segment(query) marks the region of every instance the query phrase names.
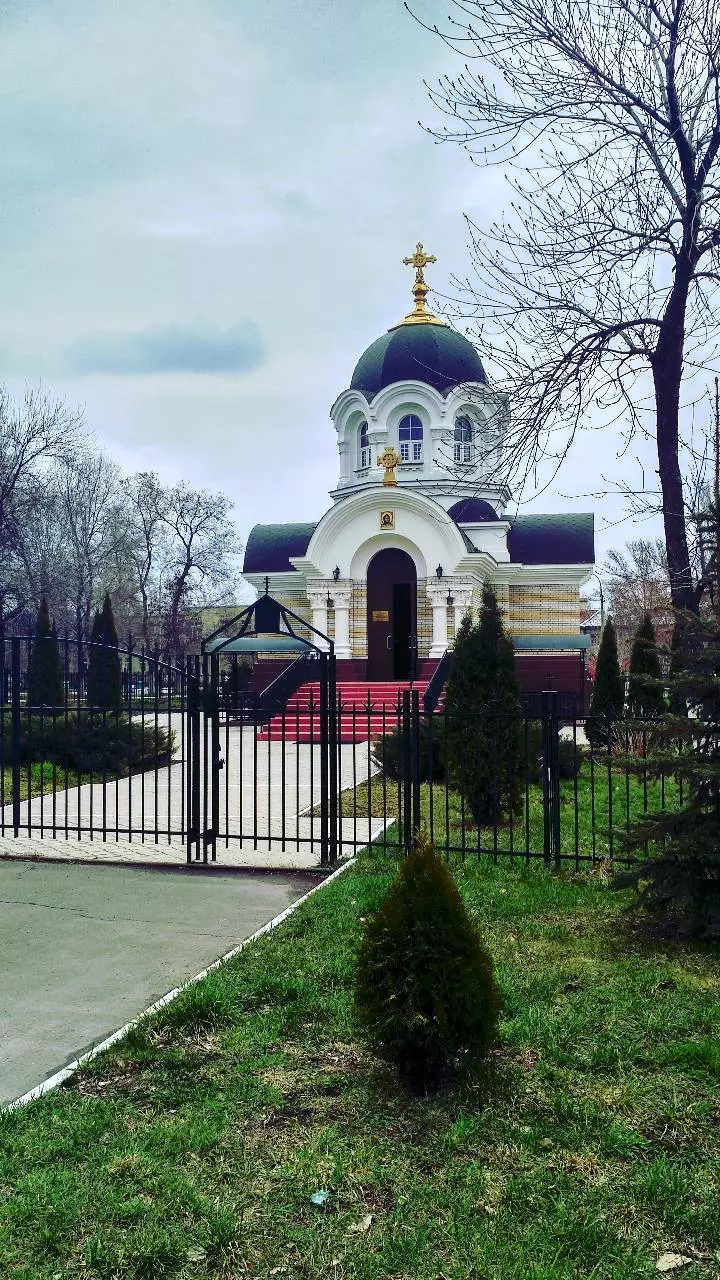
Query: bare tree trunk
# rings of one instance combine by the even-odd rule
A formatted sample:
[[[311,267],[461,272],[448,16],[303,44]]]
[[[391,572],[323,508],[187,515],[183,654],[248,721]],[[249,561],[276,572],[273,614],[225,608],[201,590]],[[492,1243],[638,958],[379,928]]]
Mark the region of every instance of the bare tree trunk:
[[[680,256],[676,266],[675,279],[665,312],[655,350],[651,359],[656,405],[656,435],[659,475],[663,505],[663,517],[672,603],[676,609],[697,611],[698,605],[695,593],[687,537],[683,486],[679,456],[679,421],[687,299],[694,266],[689,257]]]

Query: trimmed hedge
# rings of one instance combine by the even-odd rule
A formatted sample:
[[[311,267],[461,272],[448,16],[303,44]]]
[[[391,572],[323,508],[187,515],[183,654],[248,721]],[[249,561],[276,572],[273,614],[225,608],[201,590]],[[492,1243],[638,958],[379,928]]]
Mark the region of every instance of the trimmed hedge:
[[[420,719],[419,733],[420,781],[441,783],[445,781],[446,773],[444,755],[444,727],[442,717],[436,717],[431,736],[428,719]],[[372,759],[388,779],[395,782],[404,781],[405,763],[405,748],[402,732],[398,730],[384,735],[372,744]],[[525,770],[525,728],[521,732],[518,747],[521,779],[537,784],[541,782],[542,728],[540,721],[527,721],[527,774]],[[574,779],[579,772],[583,759],[583,750],[568,739],[560,738],[558,746],[559,775],[561,779]]]
[[[445,777],[445,767],[442,749],[443,721],[438,717],[431,733],[428,719],[421,718],[419,724],[419,738],[420,778],[421,782],[442,782]],[[382,771],[387,778],[396,782],[405,780],[405,759],[406,747],[401,729],[383,735],[372,743],[372,760]]]
[[[542,744],[542,724],[538,721],[527,721],[527,778],[530,783],[541,784]],[[572,780],[578,775],[583,762],[585,752],[570,739],[560,737],[558,745],[558,769],[560,778]],[[524,735],[521,744],[521,753],[525,752]]]
[[[105,773],[122,776],[165,766],[171,762],[175,735],[151,723],[128,719],[127,715],[89,711],[58,716],[49,712],[21,716],[20,757],[23,763],[44,761],[72,772],[87,774]],[[1,765],[8,766],[13,758],[10,715],[5,712],[0,750]]]

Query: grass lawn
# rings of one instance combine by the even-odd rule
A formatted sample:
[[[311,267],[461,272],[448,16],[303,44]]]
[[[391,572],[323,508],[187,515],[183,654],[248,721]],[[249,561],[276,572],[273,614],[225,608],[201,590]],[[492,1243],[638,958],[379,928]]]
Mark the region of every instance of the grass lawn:
[[[586,759],[576,780],[562,780],[560,806],[561,852],[573,857],[577,848],[580,857],[601,861],[622,855],[622,849],[611,832],[641,818],[644,812],[663,806],[670,810],[678,807],[679,791],[675,779],[667,778],[663,784],[627,774],[616,766],[609,772],[606,761],[592,766]],[[540,786],[532,784],[527,787],[521,804],[511,821],[479,830],[470,827],[469,815],[457,793],[449,790],[443,783],[421,784],[421,810],[423,823],[438,846],[464,850],[468,856],[477,851],[511,850],[521,856],[527,851],[537,854],[543,851],[543,800]],[[366,816],[402,818],[402,806],[397,783],[376,774],[341,794],[341,813],[346,818]]]
[[[54,789],[58,791],[64,790],[66,786],[73,787],[78,785],[78,775],[71,770],[66,774],[64,768],[58,766],[56,770],[55,781],[53,785],[53,767],[51,763],[34,762],[30,764],[24,761],[21,765],[20,788],[20,796],[22,800],[49,793]],[[12,767],[4,767],[0,781],[0,804],[8,805],[12,804]],[[87,777],[83,775],[83,781],[88,781]]]
[[[629,927],[622,896],[607,889],[599,876],[472,860],[455,868],[461,890],[494,956],[505,1001],[500,1043],[488,1073],[441,1097],[418,1101],[405,1098],[388,1072],[358,1047],[351,1024],[353,968],[363,917],[379,902],[394,863],[373,851],[297,911],[277,932],[248,949],[89,1067],[68,1086],[25,1110],[0,1116],[0,1276],[20,1280],[281,1277],[375,1280],[590,1280],[629,1280],[656,1275],[656,1259],[668,1249],[697,1260],[677,1273],[690,1279],[720,1275],[720,963],[718,954],[670,939],[659,943]],[[314,1207],[308,1198],[320,1187],[331,1192],[324,1209]]]

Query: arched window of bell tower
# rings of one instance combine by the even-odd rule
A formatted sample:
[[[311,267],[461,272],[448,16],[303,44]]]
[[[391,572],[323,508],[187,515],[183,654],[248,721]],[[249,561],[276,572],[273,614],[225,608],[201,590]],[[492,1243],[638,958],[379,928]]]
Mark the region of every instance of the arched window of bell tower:
[[[367,421],[363,421],[360,425],[358,436],[358,465],[359,469],[365,469],[370,467],[371,463],[371,453],[368,435],[368,426]]]
[[[408,414],[400,419],[398,426],[398,436],[400,455],[403,463],[422,463],[423,449],[423,428],[421,420],[417,414]]]
[[[454,436],[454,463],[459,464],[466,464],[472,462],[474,445],[474,426],[470,417],[465,414],[461,414],[455,419]]]

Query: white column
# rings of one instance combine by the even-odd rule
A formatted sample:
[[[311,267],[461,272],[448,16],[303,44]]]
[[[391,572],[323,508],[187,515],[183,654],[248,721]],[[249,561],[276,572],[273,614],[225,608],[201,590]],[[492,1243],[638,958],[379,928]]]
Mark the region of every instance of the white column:
[[[456,634],[464,617],[471,612],[473,591],[473,585],[465,583],[450,583],[449,588],[451,594],[453,598],[455,613],[455,628]]]
[[[339,488],[349,483],[351,471],[354,470],[350,458],[348,442],[342,441],[338,446],[339,451],[340,467]]]
[[[352,647],[350,643],[350,605],[352,601],[352,582],[333,582],[331,590],[334,607],[334,655],[338,658],[352,658]]]
[[[347,581],[343,582],[333,582],[329,590],[334,603],[335,627],[335,655],[337,659],[346,659],[352,657],[352,652],[350,634],[350,609],[352,597],[352,583]]]
[[[448,646],[448,607],[447,603],[448,587],[447,582],[442,579],[427,582],[427,594],[432,606],[432,639],[429,654],[430,658],[441,658]]]
[[[306,590],[312,613],[311,620],[312,626],[325,636],[328,634],[328,611],[327,600],[330,589],[335,584],[331,581],[327,582],[315,580],[308,584]],[[326,649],[327,645],[314,636],[313,640],[322,649]]]

